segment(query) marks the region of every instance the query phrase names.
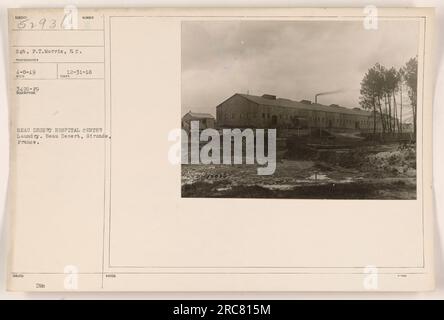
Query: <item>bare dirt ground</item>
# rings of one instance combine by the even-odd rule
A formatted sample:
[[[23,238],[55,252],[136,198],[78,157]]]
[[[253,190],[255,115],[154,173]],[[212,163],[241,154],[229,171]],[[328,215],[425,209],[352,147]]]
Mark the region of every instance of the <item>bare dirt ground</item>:
[[[416,199],[416,158],[414,149],[401,147],[397,144],[388,145],[368,146],[342,152],[320,152],[313,160],[289,159],[280,159],[276,165],[276,170],[273,175],[265,176],[257,175],[257,165],[182,165],[182,197],[189,197],[256,198],[285,198],[308,199]]]

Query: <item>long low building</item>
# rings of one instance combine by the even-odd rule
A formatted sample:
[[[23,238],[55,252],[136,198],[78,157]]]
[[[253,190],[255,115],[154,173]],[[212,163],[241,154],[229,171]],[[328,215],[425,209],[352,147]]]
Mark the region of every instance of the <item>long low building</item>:
[[[295,101],[288,99],[278,98],[274,95],[265,94],[260,96],[236,93],[216,107],[216,122],[218,127],[257,128],[279,128],[294,129],[315,128],[328,129],[342,131],[353,131],[372,132],[374,127],[374,116],[372,112],[357,108],[351,109],[332,104],[328,106],[305,100],[299,101]],[[382,131],[382,127],[379,113],[376,118],[376,129],[378,132]]]

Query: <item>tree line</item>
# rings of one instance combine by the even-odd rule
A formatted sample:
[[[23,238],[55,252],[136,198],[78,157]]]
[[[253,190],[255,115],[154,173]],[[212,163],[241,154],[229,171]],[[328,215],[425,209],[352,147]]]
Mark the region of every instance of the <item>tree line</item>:
[[[403,115],[403,110],[406,106],[403,100],[403,92],[407,92],[413,117],[413,123],[414,133],[416,137],[417,91],[417,71],[418,67],[417,56],[409,60],[404,66],[398,69],[393,67],[387,68],[378,63],[369,69],[361,82],[360,99],[360,104],[362,108],[373,111],[374,122],[373,131],[376,134],[376,125],[377,117],[380,117],[383,132],[386,133],[398,132],[402,133]]]

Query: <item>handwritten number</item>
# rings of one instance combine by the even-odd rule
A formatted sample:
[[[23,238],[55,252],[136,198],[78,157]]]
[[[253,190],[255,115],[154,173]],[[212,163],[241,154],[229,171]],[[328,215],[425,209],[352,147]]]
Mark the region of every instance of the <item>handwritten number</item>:
[[[17,26],[17,28],[22,29],[26,28],[26,22],[30,20],[27,18],[25,19],[20,20],[20,21]]]
[[[65,14],[61,22],[60,26],[62,29],[66,29],[66,26],[71,26],[72,24],[72,12],[70,12]]]
[[[44,29],[46,22],[46,18],[42,18],[39,22],[40,26],[41,24],[41,29]]]

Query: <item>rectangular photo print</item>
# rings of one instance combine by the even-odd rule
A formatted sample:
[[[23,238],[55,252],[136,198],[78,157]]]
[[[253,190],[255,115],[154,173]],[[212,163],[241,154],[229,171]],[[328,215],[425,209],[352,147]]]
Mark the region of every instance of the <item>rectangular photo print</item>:
[[[184,198],[257,198],[310,199],[417,199],[416,163],[418,55],[420,26],[417,20],[400,20],[381,20],[375,25],[368,26],[361,20],[313,20],[285,21],[275,20],[183,21],[181,35],[181,81],[182,85],[181,112],[181,193]]]

